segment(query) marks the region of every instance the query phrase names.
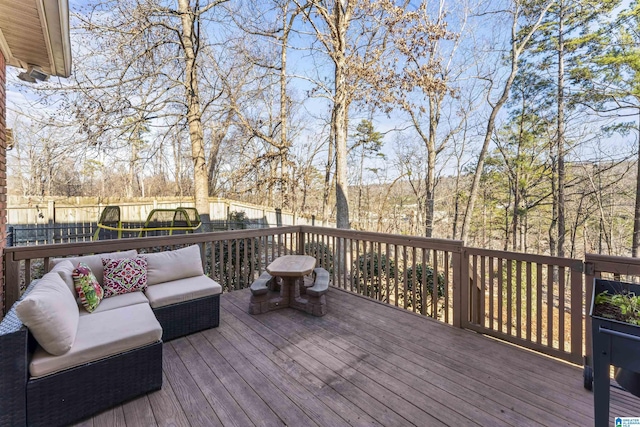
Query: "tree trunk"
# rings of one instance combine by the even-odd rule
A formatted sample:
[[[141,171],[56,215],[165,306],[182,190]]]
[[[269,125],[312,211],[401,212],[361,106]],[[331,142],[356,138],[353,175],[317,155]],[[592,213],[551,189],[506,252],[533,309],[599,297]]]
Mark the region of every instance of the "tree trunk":
[[[334,160],[334,153],[335,141],[334,137],[333,132],[330,132],[329,139],[327,161],[325,172],[324,186],[323,199],[323,212],[322,225],[326,226],[330,216],[329,202],[331,189],[331,170]],[[332,110],[331,124],[336,120],[333,117],[336,111]]]
[[[565,122],[564,111],[565,107],[564,94],[564,64],[565,56],[563,35],[564,29],[564,2],[560,1],[559,21],[558,30],[558,89],[557,96],[558,105],[557,122],[557,133],[558,177],[558,204],[557,231],[558,235],[557,246],[557,253],[559,257],[564,257],[565,253],[564,249],[566,229],[565,224],[565,140]]]
[[[632,244],[632,256],[637,258],[640,246],[640,108],[638,111],[639,115],[638,132],[638,153],[637,166],[636,189],[636,194],[634,216],[634,224]]]
[[[344,55],[339,55],[336,59],[335,66],[334,122],[332,125],[332,131],[334,135],[336,160],[336,173],[335,177],[336,191],[336,227],[346,229],[350,228],[349,219],[348,185],[347,176],[347,118],[347,88],[345,67],[346,63]],[[342,37],[346,37],[346,29],[341,33]]]
[[[280,153],[279,157],[280,161],[280,174],[281,208],[291,208],[290,197],[291,186],[289,175],[289,163],[288,154],[289,150],[288,131],[288,114],[287,79],[287,50],[289,29],[288,16],[288,2],[282,14],[283,20],[283,27],[285,30],[282,37],[281,50],[280,85]]]
[[[209,156],[207,170],[208,168],[208,188],[209,196],[216,196],[217,178],[218,160],[219,150],[223,139],[227,132],[230,120],[228,116],[224,124],[218,126],[214,125],[211,128],[211,146],[209,150]]]
[[[508,97],[509,91],[517,72],[517,63],[514,61],[512,65],[512,70],[508,80],[504,88],[502,96],[492,109],[487,124],[486,131],[482,147],[478,157],[478,162],[474,174],[470,193],[463,221],[461,232],[461,240],[466,243],[468,235],[472,215],[479,188],[480,180],[484,166],[484,162],[495,126],[495,119],[501,107],[506,101]]]
[[[187,105],[187,119],[191,144],[192,159],[194,166],[194,184],[195,206],[200,215],[209,215],[208,191],[208,173],[205,155],[204,135],[202,124],[202,114],[199,95],[197,73],[196,52],[193,40],[197,41],[198,35],[194,33],[194,26],[196,17],[190,5],[189,0],[178,0],[178,10],[180,14],[182,27],[181,40],[184,49],[185,77],[184,83]]]
[[[510,59],[511,71],[506,81],[501,95],[497,102],[492,105],[492,109],[488,120],[482,148],[479,156],[467,205],[461,231],[461,241],[466,242],[468,234],[475,201],[478,192],[480,180],[484,165],[484,161],[491,139],[495,126],[495,119],[499,111],[508,98],[511,87],[518,71],[518,62],[520,55],[534,33],[540,26],[542,20],[551,6],[552,2],[546,3],[539,13],[536,22],[528,28],[528,32],[521,41],[517,40],[520,3],[515,2],[515,9],[513,12],[513,18],[511,30],[511,43]],[[491,93],[487,93],[488,100]]]
[[[551,181],[552,203],[552,216],[549,228],[549,251],[551,256],[557,256],[557,242],[556,238],[557,222],[558,199],[557,192],[557,153],[555,153],[557,146],[555,148],[552,143],[550,149],[551,151],[550,156],[552,164],[551,169],[552,178]]]
[[[433,237],[435,186],[436,149],[436,135],[440,117],[440,113],[442,98],[439,94],[431,94],[429,97],[429,133],[427,141],[427,170],[425,184],[425,237]]]

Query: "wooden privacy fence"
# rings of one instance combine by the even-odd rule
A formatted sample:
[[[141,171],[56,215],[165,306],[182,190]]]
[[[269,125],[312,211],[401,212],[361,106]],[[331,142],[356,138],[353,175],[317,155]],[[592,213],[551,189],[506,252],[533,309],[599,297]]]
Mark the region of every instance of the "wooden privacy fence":
[[[206,273],[221,284],[225,292],[248,287],[274,258],[287,254],[306,254],[316,257],[318,265],[330,271],[331,285],[398,307],[460,327],[466,328],[578,364],[585,353],[585,333],[589,335],[585,319],[585,307],[588,300],[584,288],[582,260],[469,248],[456,241],[306,226],[291,226],[278,228],[243,230],[77,243],[6,248],[4,257],[6,269],[5,310],[15,301],[28,283],[46,272],[49,258],[133,249],[143,252],[158,251],[193,244],[200,245]],[[617,274],[640,274],[640,259],[631,263],[625,258],[587,256],[587,265],[593,265],[587,284],[596,272],[607,271]]]

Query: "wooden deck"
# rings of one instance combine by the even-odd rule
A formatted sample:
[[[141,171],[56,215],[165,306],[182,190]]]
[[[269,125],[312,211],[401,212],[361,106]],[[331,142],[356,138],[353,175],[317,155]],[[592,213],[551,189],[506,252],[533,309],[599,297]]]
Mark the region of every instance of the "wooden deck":
[[[206,426],[275,426],[279,425],[300,426],[382,425],[389,426],[471,426],[593,425],[593,395],[582,388],[582,369],[464,330],[459,329],[336,289],[330,289],[327,296],[328,314],[320,319],[292,309],[285,309],[256,316],[247,315],[249,295],[247,290],[224,294],[221,299],[221,327],[167,343],[164,347],[164,384],[161,390],[105,412],[81,424],[88,426],[141,426],[145,425]],[[640,399],[612,387],[611,416],[640,416]]]

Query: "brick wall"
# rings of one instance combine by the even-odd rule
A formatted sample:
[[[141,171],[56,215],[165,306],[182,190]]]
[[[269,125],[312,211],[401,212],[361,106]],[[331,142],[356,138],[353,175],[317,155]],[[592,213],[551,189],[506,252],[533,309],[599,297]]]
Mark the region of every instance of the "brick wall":
[[[2,259],[3,255],[3,251],[6,241],[6,225],[7,217],[6,206],[7,202],[6,193],[6,132],[6,67],[5,58],[0,51],[0,260]],[[0,319],[4,314],[4,292],[5,288],[4,273],[4,264],[0,261],[0,315]]]

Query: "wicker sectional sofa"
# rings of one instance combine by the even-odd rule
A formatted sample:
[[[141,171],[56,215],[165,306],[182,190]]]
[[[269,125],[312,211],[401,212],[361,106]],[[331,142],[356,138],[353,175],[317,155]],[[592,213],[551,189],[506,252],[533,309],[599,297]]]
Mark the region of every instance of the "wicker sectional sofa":
[[[148,287],[144,290],[105,298],[91,314],[73,298],[74,287],[71,276],[74,266],[81,262],[88,265],[102,286],[102,258],[129,258],[138,255],[133,251],[50,260],[50,272],[31,284],[21,299],[10,310],[0,324],[0,426],[43,425],[67,425],[148,392],[160,389],[162,385],[162,342],[201,330],[218,326],[221,286],[204,275],[199,247],[194,245],[183,249],[141,255],[147,260]],[[25,307],[31,305],[51,311],[42,318],[48,325],[44,332],[30,320],[31,329],[23,325]]]

